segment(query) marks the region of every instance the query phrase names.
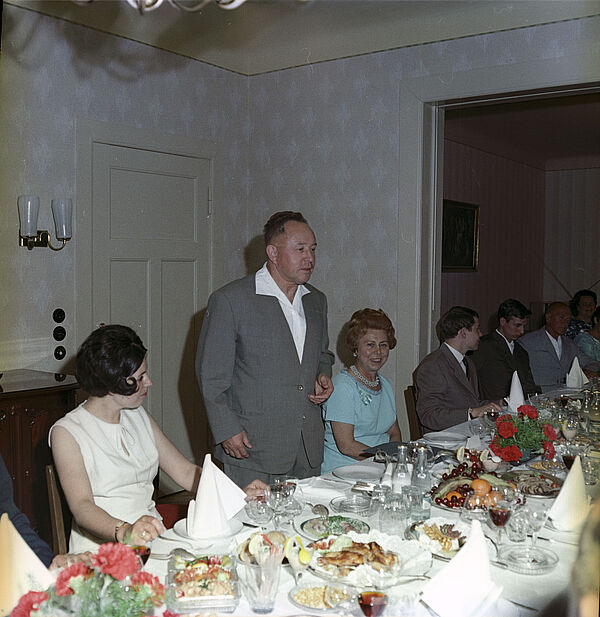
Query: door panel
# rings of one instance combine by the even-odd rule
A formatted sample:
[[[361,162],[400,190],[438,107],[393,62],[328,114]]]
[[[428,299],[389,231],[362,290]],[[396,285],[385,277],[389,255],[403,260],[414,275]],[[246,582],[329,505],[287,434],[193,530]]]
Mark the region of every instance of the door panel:
[[[93,323],[120,323],[135,328],[148,350],[148,371],[154,383],[147,400],[147,408],[168,436],[186,456],[198,462],[208,449],[208,429],[199,406],[200,400],[194,372],[194,355],[197,338],[196,316],[207,301],[210,284],[211,217],[210,210],[211,159],[102,143],[93,143],[92,171],[92,301]]]

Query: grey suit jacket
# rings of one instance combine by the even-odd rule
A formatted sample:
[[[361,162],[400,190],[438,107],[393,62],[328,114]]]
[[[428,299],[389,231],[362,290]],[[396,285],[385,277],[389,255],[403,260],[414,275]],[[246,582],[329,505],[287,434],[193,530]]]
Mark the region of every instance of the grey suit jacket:
[[[519,337],[519,343],[527,350],[534,379],[544,392],[556,389],[565,384],[566,375],[569,371],[575,357],[577,357],[581,368],[585,368],[596,372],[600,370],[600,363],[595,361],[578,348],[572,340],[565,336],[561,336],[562,344],[562,353],[560,361],[547,335],[545,327]]]
[[[313,404],[306,396],[314,391],[315,379],[319,373],[331,374],[334,355],[328,350],[327,307],[325,296],[314,287],[306,285],[310,292],[302,297],[306,320],[306,334],[302,363],[300,363],[288,324],[276,297],[255,294],[255,274],[228,284],[211,295],[200,335],[196,361],[196,371],[213,436],[217,444],[245,430],[253,446],[247,459],[236,459],[225,454],[221,446],[217,445],[215,454],[218,459],[232,465],[273,474],[284,473],[293,466],[298,449],[303,443],[311,466],[319,466],[323,457],[324,431],[320,406]]]
[[[468,409],[478,407],[485,403],[479,400],[476,368],[471,359],[467,357],[467,363],[469,367],[469,379],[465,374],[459,363],[447,346],[444,344],[424,358],[413,374],[413,380],[416,390],[416,409],[421,422],[426,429],[435,431],[442,430],[468,420]]]

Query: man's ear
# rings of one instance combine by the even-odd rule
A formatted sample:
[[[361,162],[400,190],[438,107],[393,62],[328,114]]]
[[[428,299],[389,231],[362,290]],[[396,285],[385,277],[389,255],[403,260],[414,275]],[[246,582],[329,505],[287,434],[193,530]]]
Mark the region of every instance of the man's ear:
[[[275,262],[278,254],[278,250],[276,246],[272,244],[270,244],[266,246],[266,253],[269,260],[270,261]]]
[[[499,325],[501,328],[505,326],[508,322],[505,318],[501,317],[500,317],[499,321]]]

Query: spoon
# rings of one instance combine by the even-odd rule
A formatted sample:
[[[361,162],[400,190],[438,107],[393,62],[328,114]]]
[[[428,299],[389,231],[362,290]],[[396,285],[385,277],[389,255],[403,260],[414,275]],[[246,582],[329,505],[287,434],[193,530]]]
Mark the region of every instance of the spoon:
[[[314,506],[313,504],[311,511],[315,514],[323,518],[327,519],[329,514],[329,510],[328,509],[325,505],[321,504],[315,504]]]

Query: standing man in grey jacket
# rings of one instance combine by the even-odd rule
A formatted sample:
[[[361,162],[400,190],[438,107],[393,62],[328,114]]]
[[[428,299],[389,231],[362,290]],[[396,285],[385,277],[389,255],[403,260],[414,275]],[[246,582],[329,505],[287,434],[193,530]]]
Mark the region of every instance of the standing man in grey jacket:
[[[228,284],[211,295],[200,335],[196,361],[196,371],[216,447],[215,456],[223,462],[225,473],[240,486],[248,485],[247,478],[258,478],[268,483],[276,476],[291,475],[301,478],[318,475],[323,456],[323,425],[320,406],[332,393],[331,368],[335,358],[328,348],[327,307],[325,295],[307,283],[315,266],[316,239],[301,212],[276,212],[265,225],[264,232],[267,260],[264,266],[256,273]]]

